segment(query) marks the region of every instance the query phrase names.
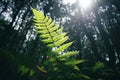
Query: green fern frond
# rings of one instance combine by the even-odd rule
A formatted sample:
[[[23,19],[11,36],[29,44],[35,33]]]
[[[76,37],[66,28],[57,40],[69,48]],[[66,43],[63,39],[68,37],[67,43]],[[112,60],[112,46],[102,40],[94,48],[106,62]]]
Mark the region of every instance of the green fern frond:
[[[69,38],[69,37],[65,35],[68,34],[64,32],[63,34],[62,30],[63,30],[58,23],[56,26],[55,24],[52,19],[53,18],[49,18],[46,14],[46,17],[42,12],[38,11],[37,10],[32,8],[32,10],[34,14],[35,18],[34,16],[34,21],[36,26],[34,27],[38,30],[38,34],[40,34],[40,37],[44,39],[42,41],[45,43],[47,43],[47,46],[52,48],[53,47],[57,47],[57,49],[53,52],[61,52],[68,48],[71,44],[72,46],[72,42],[68,43],[65,44],[65,43]]]
[[[35,9],[31,8],[34,14],[36,20],[40,19],[44,19],[44,14],[41,12]]]
[[[60,40],[61,38],[66,37],[64,36],[68,33],[62,33],[54,37],[53,38],[54,41]]]
[[[46,16],[43,22],[47,22],[49,18],[47,17],[49,16]]]
[[[74,69],[78,71],[79,71],[81,70],[77,67],[79,66],[74,66]]]
[[[73,61],[69,61],[64,64],[68,65],[75,65],[85,62],[85,60],[71,60]]]
[[[57,48],[54,52],[58,52],[56,53],[62,52],[70,46],[71,46],[73,42],[69,42],[69,43],[64,44]]]
[[[55,46],[59,46],[65,42],[69,39],[67,35],[66,37],[64,37],[56,42],[54,42]]]
[[[65,58],[75,55],[79,53],[78,51],[72,51],[70,52],[65,53],[62,55],[58,56],[58,58]]]
[[[50,28],[54,26],[55,22],[53,21],[49,26],[48,24],[48,28]]]
[[[50,44],[48,44],[47,47],[54,47],[56,46],[52,43]]]
[[[55,37],[53,36],[57,34],[55,32],[51,32],[51,34],[47,33],[49,34],[41,34],[40,37],[43,38],[47,38],[51,36],[53,37]]]
[[[45,16],[42,12],[38,11],[37,10],[32,8],[32,10],[34,14],[34,19],[35,27],[39,35],[39,36],[44,43],[46,43],[47,47],[53,48],[55,49],[50,51],[52,51],[51,54],[52,55],[53,55],[49,61],[52,62],[56,60],[57,63],[57,59],[59,61],[63,61],[63,63],[67,65],[71,65],[75,69],[79,71],[79,69],[76,65],[81,63],[85,61],[83,60],[73,60],[67,59],[71,56],[78,54],[80,52],[76,51],[66,52],[67,53],[63,52],[70,47],[73,43],[74,42],[68,42],[66,41],[70,38],[68,37],[66,32],[63,32],[63,27],[60,27],[60,24],[58,24],[56,25],[54,21],[46,15]],[[59,53],[63,53],[64,54],[59,54]],[[57,55],[55,54],[53,53],[57,53]]]
[[[35,25],[35,27],[39,35],[39,38],[40,36],[42,42],[44,42],[47,46],[48,47],[51,49],[50,54],[47,55],[47,60],[43,61],[43,65],[42,65],[43,67],[36,66],[39,71],[43,73],[48,73],[46,74],[51,75],[51,71],[53,76],[55,74],[57,73],[58,74],[65,72],[61,67],[61,66],[65,68],[67,70],[65,74],[68,75],[70,74],[67,74],[72,72],[66,68],[71,69],[72,69],[76,71],[80,71],[78,66],[77,65],[81,63],[85,62],[85,60],[76,60],[71,58],[74,58],[70,56],[76,55],[80,52],[76,51],[68,51],[68,53],[66,49],[67,49],[74,43],[72,42],[68,42],[66,41],[70,38],[68,37],[66,32],[63,32],[63,27],[60,27],[60,24],[58,24],[56,25],[54,21],[46,15],[45,15],[41,12],[35,9],[31,8],[34,14],[34,19],[33,21]],[[49,80],[53,80],[50,76],[46,79]],[[83,75],[81,76],[87,78],[88,78],[87,76]],[[77,76],[73,73],[75,76],[75,77]],[[56,76],[59,77],[59,76],[60,75]],[[63,80],[62,78],[61,80]]]
[[[41,40],[46,43],[48,43],[53,42],[52,38],[49,38]]]
[[[58,29],[59,28],[59,24],[51,28],[48,27],[49,32],[52,32]]]

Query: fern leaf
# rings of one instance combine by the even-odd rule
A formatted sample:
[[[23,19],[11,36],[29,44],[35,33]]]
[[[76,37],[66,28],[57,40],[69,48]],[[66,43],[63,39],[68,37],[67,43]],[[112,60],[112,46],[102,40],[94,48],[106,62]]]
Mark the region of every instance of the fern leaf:
[[[44,19],[44,14],[41,12],[35,9],[31,8],[33,12],[36,19]]]
[[[74,61],[69,61],[64,64],[68,65],[75,65],[85,62],[85,60],[72,60]]]
[[[56,36],[56,32],[52,32],[49,34],[53,37]]]
[[[46,23],[47,26],[51,24],[49,23],[52,23],[52,19],[50,18]]]
[[[50,34],[42,34],[41,33],[40,38],[49,38],[50,36],[53,37],[57,35],[55,34],[57,33],[53,32]]]
[[[50,38],[45,39],[41,40],[46,43],[49,43],[54,41]]]
[[[43,23],[45,21],[41,21],[44,19],[34,19],[33,22],[36,23]]]
[[[93,71],[97,71],[99,69],[104,68],[104,63],[98,62],[97,62],[93,68]]]
[[[61,33],[63,30],[63,28],[61,28],[56,31],[57,33]]]
[[[46,46],[51,48],[56,46],[52,43],[50,44],[49,44]]]
[[[44,20],[42,21],[47,22],[49,18],[48,17],[47,15]]]
[[[38,33],[39,34],[40,34],[39,36],[44,43],[46,43],[47,47],[52,48],[54,48],[54,50],[51,50],[51,54],[47,55],[49,56],[49,60],[48,60],[52,66],[49,67],[53,67],[53,70],[54,72],[58,70],[59,67],[55,67],[57,66],[61,63],[56,63],[59,61],[63,63],[60,65],[64,65],[69,66],[78,71],[80,71],[78,67],[76,65],[84,62],[84,60],[74,60],[72,59],[71,61],[70,56],[72,56],[78,54],[78,51],[75,51],[69,52],[64,53],[64,51],[65,50],[69,48],[69,46],[71,46],[73,42],[64,43],[70,38],[67,35],[66,37],[67,33],[63,32],[63,27],[60,27],[60,24],[58,24],[56,25],[54,21],[46,15],[43,14],[43,13],[36,10],[32,8],[32,10],[34,14],[35,17],[34,18],[35,27]],[[48,73],[47,72],[45,69],[38,66],[37,67],[39,70],[40,71],[44,73]],[[60,53],[60,52],[65,54],[57,54],[55,53]],[[46,65],[49,66],[49,64]],[[48,71],[49,73],[49,68]],[[51,64],[52,63],[54,64]]]
[[[50,29],[49,28],[49,32],[52,32],[58,29],[59,28],[59,24],[55,26]]]
[[[68,47],[72,45],[73,42],[69,42],[69,43],[64,44],[55,50],[54,52],[58,52],[58,53],[63,51],[68,48]]]
[[[80,71],[79,67],[78,66],[74,66],[74,69],[78,71]]]
[[[54,43],[56,45],[54,46],[59,46],[64,43],[64,42],[68,40],[68,36],[67,36],[63,38]]]
[[[62,33],[58,35],[54,37],[53,38],[54,42],[55,41],[59,40],[64,37],[67,33]]]
[[[35,26],[38,27],[43,27],[47,25],[40,23],[39,23],[35,23]]]
[[[44,34],[50,32],[47,30],[39,30],[38,33]]]
[[[63,28],[59,28],[60,25],[58,24],[59,25],[55,25],[55,24],[50,17],[49,19],[47,15],[45,16],[43,13],[36,10],[32,8],[33,12],[35,16],[34,22],[35,21],[36,22],[35,25],[36,25],[36,29],[37,29],[39,34],[41,34],[40,37],[44,39],[42,41],[49,44],[46,45],[49,47],[56,47],[58,48],[54,51],[57,52],[61,52],[68,48],[68,47],[72,45],[73,42],[71,42],[64,44],[68,39],[68,36],[65,37],[66,33],[61,32],[63,31]],[[63,55],[63,57],[73,55],[77,53],[75,52],[69,52],[65,55]]]
[[[52,22],[51,24],[47,26],[48,29],[54,26],[55,24],[55,22]]]
[[[78,51],[71,51],[73,52],[69,52],[62,54],[64,55],[57,56],[60,58],[64,58],[69,57],[75,55],[79,53]]]
[[[49,34],[42,34],[41,33],[40,38],[47,38],[51,35]]]

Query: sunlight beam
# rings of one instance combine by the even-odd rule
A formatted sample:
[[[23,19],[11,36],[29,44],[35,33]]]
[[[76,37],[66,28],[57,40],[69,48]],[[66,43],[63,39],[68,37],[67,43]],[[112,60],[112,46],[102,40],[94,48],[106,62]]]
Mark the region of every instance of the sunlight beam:
[[[80,8],[85,10],[92,6],[92,1],[94,0],[78,0],[79,2],[79,6]]]

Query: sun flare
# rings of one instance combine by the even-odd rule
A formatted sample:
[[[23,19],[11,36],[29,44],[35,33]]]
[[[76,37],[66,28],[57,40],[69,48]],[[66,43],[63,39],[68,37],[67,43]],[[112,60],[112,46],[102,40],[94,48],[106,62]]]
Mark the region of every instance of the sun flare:
[[[79,2],[79,4],[80,8],[85,10],[92,6],[92,1],[94,0],[78,0]]]
[[[63,4],[73,4],[77,2],[79,7],[80,7],[80,8],[85,10],[90,8],[93,4],[93,0],[63,0],[63,2],[62,0]]]

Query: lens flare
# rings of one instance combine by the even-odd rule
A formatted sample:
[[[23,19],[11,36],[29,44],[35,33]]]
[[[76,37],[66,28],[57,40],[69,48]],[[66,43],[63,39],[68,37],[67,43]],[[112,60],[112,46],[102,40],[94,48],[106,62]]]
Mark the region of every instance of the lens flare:
[[[79,2],[79,4],[80,8],[85,10],[92,6],[92,1],[94,0],[78,0]]]

